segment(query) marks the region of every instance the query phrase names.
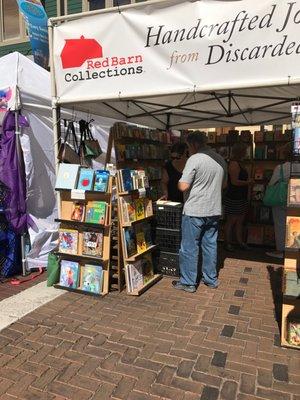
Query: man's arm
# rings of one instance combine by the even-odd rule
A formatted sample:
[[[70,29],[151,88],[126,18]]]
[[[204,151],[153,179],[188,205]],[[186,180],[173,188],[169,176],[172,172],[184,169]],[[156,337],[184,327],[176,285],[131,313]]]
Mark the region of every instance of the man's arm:
[[[183,182],[179,181],[178,185],[178,189],[182,192],[184,192],[190,189],[191,185],[189,183],[185,182]]]

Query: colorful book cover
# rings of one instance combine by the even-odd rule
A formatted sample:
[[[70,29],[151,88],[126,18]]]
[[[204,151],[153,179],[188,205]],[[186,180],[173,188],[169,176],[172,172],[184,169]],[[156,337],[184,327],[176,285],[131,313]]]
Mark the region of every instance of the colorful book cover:
[[[126,157],[126,146],[123,144],[116,144],[115,147],[117,159],[119,161],[125,161]]]
[[[81,165],[71,164],[67,164],[62,163],[58,165],[60,166],[59,167],[55,188],[58,189],[67,189],[71,190],[75,188],[76,188],[77,181],[78,177],[78,173],[80,166]]]
[[[248,244],[256,244],[260,245],[263,244],[264,236],[264,231],[263,226],[248,226],[248,230],[247,241]]]
[[[86,222],[88,223],[101,224],[105,225],[107,207],[107,203],[100,201],[95,201],[93,202],[89,202],[86,208]]]
[[[143,273],[144,279],[144,284],[148,283],[153,277],[154,275],[153,268],[153,264],[152,255],[150,254],[145,254],[141,260],[142,262]]]
[[[144,204],[145,212],[145,216],[148,217],[152,216],[153,214],[153,204],[151,199],[146,198],[143,200],[145,200]]]
[[[77,254],[78,246],[78,231],[69,229],[59,229],[59,251],[63,253],[71,254],[75,255]]]
[[[119,200],[119,206],[121,213],[122,224],[125,225],[130,223],[128,209],[126,199],[125,201],[124,197],[120,197]]]
[[[256,201],[261,201],[263,199],[265,190],[265,186],[262,184],[255,184],[252,189],[252,199]]]
[[[134,190],[133,189],[133,186],[131,174],[131,170],[127,168],[121,170],[122,185],[123,187],[125,192]]]
[[[266,146],[264,145],[256,145],[255,147],[254,158],[259,160],[263,160],[267,157],[265,157],[266,153]]]
[[[300,249],[300,217],[287,217],[286,241],[286,247],[289,248]]]
[[[246,143],[250,143],[252,140],[252,135],[250,130],[244,130],[242,131],[241,132],[241,133],[240,137],[242,142]]]
[[[212,144],[216,143],[216,136],[217,136],[216,132],[209,132],[207,136],[207,142],[208,144]]]
[[[145,240],[145,236],[143,231],[137,231],[136,234],[137,252],[139,254],[145,252],[147,249],[147,245]]]
[[[83,222],[85,217],[85,205],[84,203],[76,202],[74,204],[73,202],[73,207],[71,215],[71,219],[72,221]]]
[[[102,257],[103,243],[103,232],[93,232],[89,231],[87,232],[83,232],[83,236],[82,253],[83,255],[87,255],[99,257]]]
[[[95,191],[106,193],[108,189],[108,185],[109,179],[110,176],[108,171],[104,170],[96,170],[95,173],[94,192]]]
[[[274,134],[274,140],[278,142],[284,141],[284,136],[282,132],[280,131],[276,131]]]
[[[125,247],[125,253],[127,257],[128,258],[136,254],[137,252],[136,238],[134,229],[131,227],[127,227],[129,228],[124,228],[123,231]]]
[[[92,190],[93,186],[94,172],[92,169],[82,168],[80,170],[78,183],[77,188],[77,189],[82,190],[89,191],[87,190]]]
[[[300,347],[300,319],[297,321],[291,321],[293,320],[288,321],[287,338],[288,343],[291,345]]]
[[[134,200],[135,204],[135,208],[136,216],[136,220],[140,220],[145,218],[145,212],[144,203],[144,199],[142,198],[138,198]]]
[[[67,260],[62,260],[61,262],[60,275],[60,279],[59,284],[62,286],[75,289],[78,287],[79,269],[79,264],[76,262],[71,261]]]
[[[285,275],[283,291],[284,295],[289,296],[300,299],[300,278],[297,271],[286,271],[284,277]]]
[[[288,202],[290,206],[300,206],[300,179],[298,178],[296,179],[290,179],[289,186],[289,193]]]
[[[272,131],[266,131],[264,135],[264,140],[268,142],[273,142],[274,140],[274,132]]]
[[[86,264],[85,266],[81,267],[80,282],[80,289],[89,292],[97,294],[99,294],[102,292],[103,280],[103,270],[101,266],[99,265],[90,265]]]
[[[130,279],[130,285],[131,291],[136,291],[142,288],[144,284],[143,269],[141,260],[139,260],[134,263],[129,265],[128,267],[130,271],[129,273]]]

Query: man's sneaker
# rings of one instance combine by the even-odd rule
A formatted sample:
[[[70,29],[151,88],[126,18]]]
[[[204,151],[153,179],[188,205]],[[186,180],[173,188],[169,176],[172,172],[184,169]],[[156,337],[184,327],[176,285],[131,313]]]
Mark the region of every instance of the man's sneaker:
[[[208,287],[212,289],[217,289],[219,286],[219,282],[218,282],[214,285],[209,284],[205,282],[202,280],[201,279],[201,283],[202,283]]]
[[[180,283],[180,281],[173,281],[172,284],[175,289],[179,290],[183,290],[187,292],[192,293],[196,292],[196,287],[193,285],[185,285]]]

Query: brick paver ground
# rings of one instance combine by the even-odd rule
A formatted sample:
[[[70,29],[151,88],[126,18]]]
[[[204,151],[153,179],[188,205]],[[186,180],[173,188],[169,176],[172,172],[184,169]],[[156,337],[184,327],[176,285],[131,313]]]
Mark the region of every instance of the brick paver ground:
[[[12,285],[10,282],[12,278],[1,279],[0,282],[0,301],[6,298],[10,297],[23,291],[47,279],[47,275],[48,274],[44,273],[43,274],[34,279],[27,282],[25,282],[19,285]],[[33,273],[26,277],[20,276],[15,276],[14,278],[21,280],[28,279],[33,276],[37,274],[37,272],[33,272]]]
[[[279,347],[279,331],[275,310],[279,309],[281,268],[277,266],[240,260],[227,260],[220,274],[221,286],[217,291],[200,286],[196,294],[185,293],[171,289],[171,279],[165,278],[139,298],[113,293],[100,300],[72,293],[68,293],[38,309],[0,333],[0,399],[6,400],[18,398],[31,400],[42,399],[103,400],[107,399],[146,400],[170,399],[175,400],[252,400],[259,399],[282,400],[300,400],[300,352]]]

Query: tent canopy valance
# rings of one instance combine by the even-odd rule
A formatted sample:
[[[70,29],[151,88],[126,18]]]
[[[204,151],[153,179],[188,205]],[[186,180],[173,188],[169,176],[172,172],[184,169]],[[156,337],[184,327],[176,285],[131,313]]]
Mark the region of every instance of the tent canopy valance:
[[[183,129],[216,126],[254,125],[283,123],[290,120],[290,103],[298,99],[300,90],[300,70],[299,66],[300,48],[299,30],[300,18],[300,0],[262,0],[258,3],[251,0],[185,0],[163,0],[146,2],[122,7],[50,19],[50,37],[54,103],[130,122],[161,128]]]

